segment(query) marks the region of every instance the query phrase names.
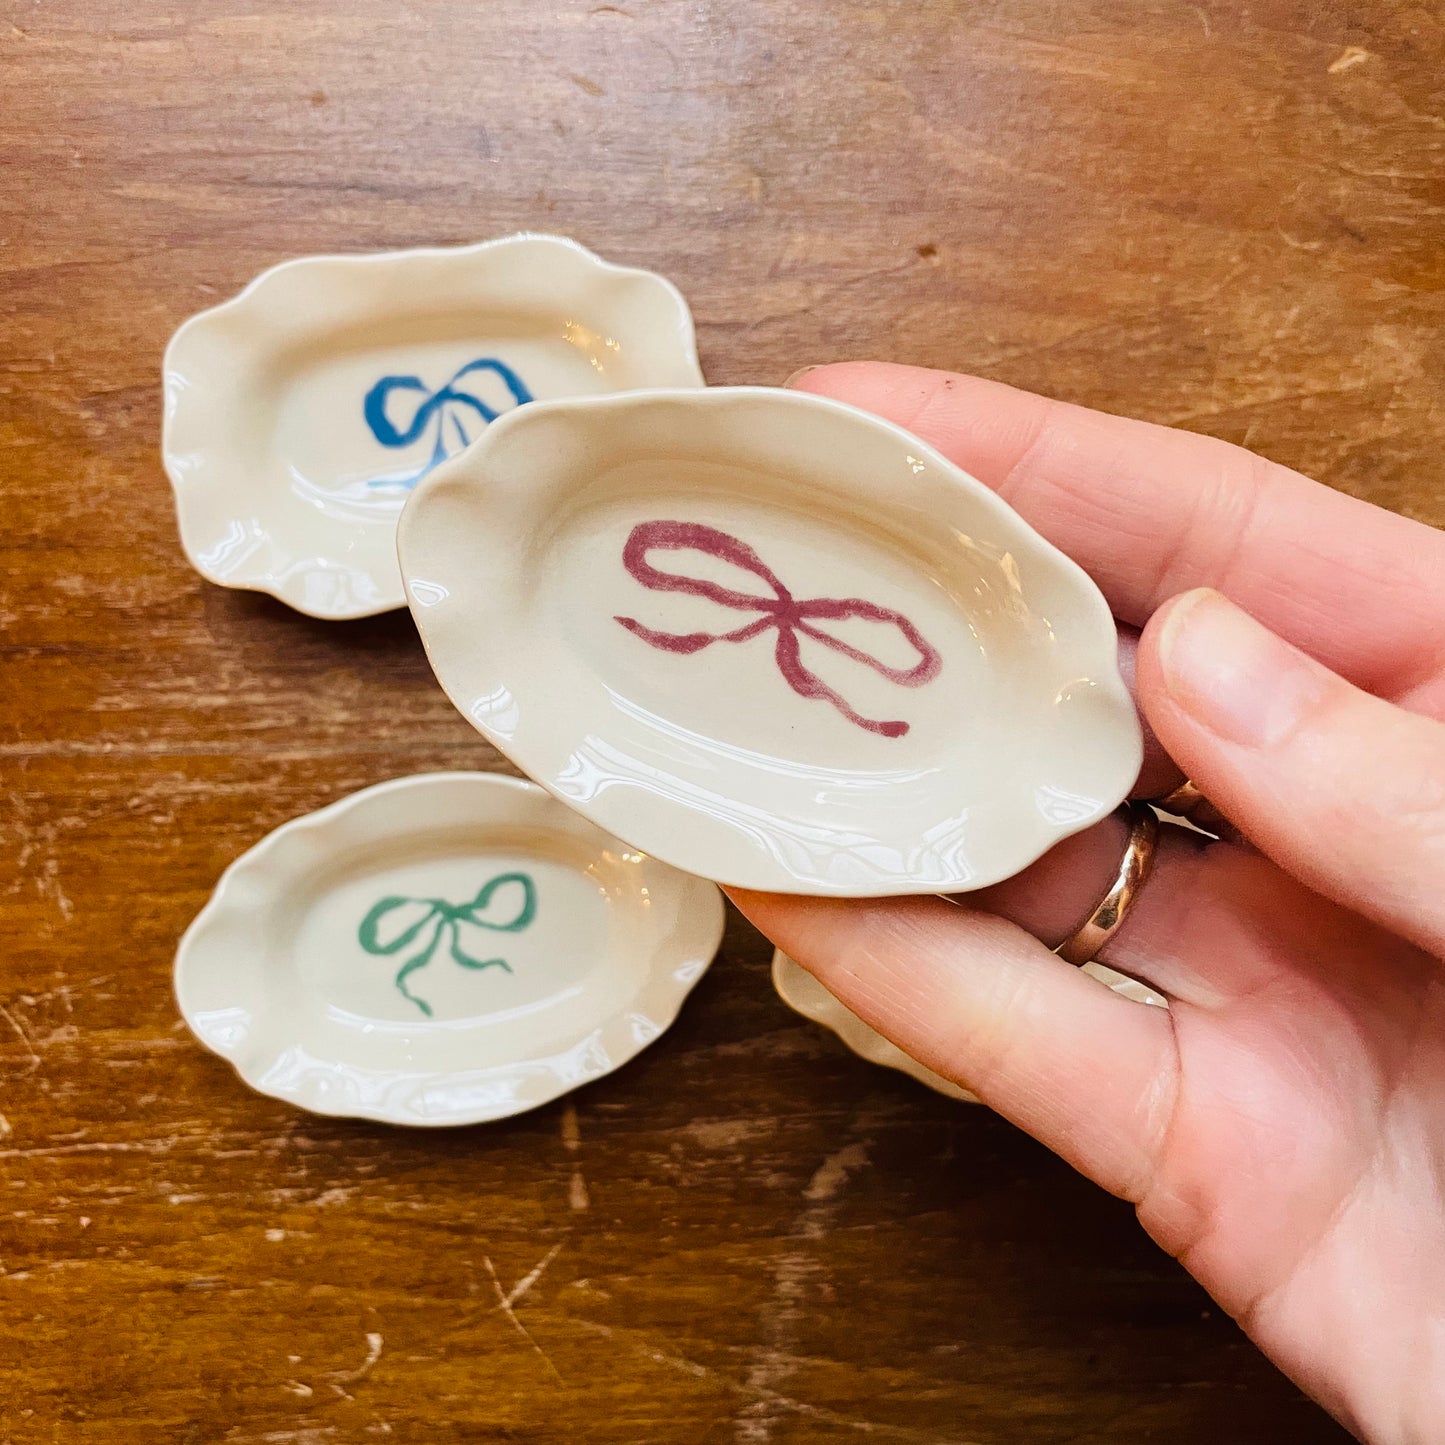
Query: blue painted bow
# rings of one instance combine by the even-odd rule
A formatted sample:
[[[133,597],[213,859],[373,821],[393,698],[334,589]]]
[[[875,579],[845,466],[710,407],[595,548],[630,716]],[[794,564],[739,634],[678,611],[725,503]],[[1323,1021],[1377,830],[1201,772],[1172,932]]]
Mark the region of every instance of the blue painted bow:
[[[533,400],[533,395],[514,370],[498,359],[482,358],[466,364],[434,392],[417,376],[384,376],[367,392],[363,407],[365,419],[377,441],[387,448],[409,447],[434,425],[434,442],[431,457],[414,475],[404,478],[382,478],[370,485],[399,485],[411,487],[451,453],[446,443],[446,429],[449,421],[460,450],[470,444],[471,437],[462,422],[468,409],[486,426],[501,414],[478,396],[458,385],[466,376],[488,372],[500,378],[519,406]],[[408,424],[398,428],[387,411],[393,395],[399,392],[421,397]]]
[[[446,935],[451,957],[460,967],[480,971],[495,966],[511,973],[510,965],[503,958],[477,959],[468,954],[461,946],[463,924],[498,932],[515,933],[528,927],[536,915],[536,887],[530,876],[520,871],[499,875],[481,887],[475,897],[463,904],[452,904],[442,898],[393,896],[383,897],[369,910],[359,927],[358,940],[367,952],[382,956],[395,955],[413,943],[429,928],[431,934],[419,952],[404,962],[393,980],[398,991],[430,1018],[433,1011],[429,1004],[412,993],[406,984],[409,976],[428,964]],[[494,894],[506,884],[520,884],[523,892],[521,909],[510,922],[498,923],[482,917]],[[422,908],[422,914],[391,941],[383,943],[380,934],[382,920],[399,909]]]

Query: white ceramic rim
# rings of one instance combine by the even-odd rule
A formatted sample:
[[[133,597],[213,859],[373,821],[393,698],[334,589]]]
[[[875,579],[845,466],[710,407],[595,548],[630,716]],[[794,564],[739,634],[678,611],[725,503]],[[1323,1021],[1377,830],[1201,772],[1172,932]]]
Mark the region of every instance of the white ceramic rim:
[[[375,602],[336,609],[313,608],[306,600],[307,579],[318,571],[346,569],[348,560],[298,558],[278,576],[271,567],[222,572],[204,563],[199,537],[202,520],[227,511],[227,498],[247,484],[247,478],[219,457],[188,472],[178,464],[179,456],[206,456],[209,408],[225,403],[225,378],[216,383],[216,397],[173,381],[182,371],[181,359],[206,344],[206,333],[216,320],[245,315],[259,344],[267,329],[266,290],[276,277],[322,268],[355,277],[362,299],[376,275],[421,264],[442,269],[469,266],[503,250],[560,251],[571,261],[583,261],[595,281],[612,288],[642,282],[657,287],[671,302],[674,315],[668,384],[686,388],[706,386],[697,351],[695,324],[686,298],[674,283],[657,272],[608,261],[571,237],[528,231],[463,245],[420,247],[385,252],[325,253],[290,258],[264,269],[233,297],[185,319],[169,339],[162,362],[164,399],[161,446],[162,463],[173,491],[182,548],[192,568],[218,586],[270,594],[298,612],[323,620],[355,620],[405,607],[405,589],[399,577],[366,575],[378,594]]]
[[[1046,821],[1035,811],[1030,818],[1031,842],[1010,848],[1006,859],[966,875],[920,881],[890,873],[855,882],[800,875],[760,849],[747,869],[717,866],[717,853],[737,848],[732,825],[702,810],[673,803],[676,825],[634,845],[688,873],[713,879],[723,886],[810,896],[873,897],[965,892],[987,887],[1023,870],[1064,838],[1092,826],[1118,806],[1135,780],[1143,755],[1142,730],[1117,664],[1117,627],[1103,594],[1079,565],[1037,533],[994,492],[909,431],[875,415],[839,401],[785,389],[753,386],[642,390],[534,403],[503,416],[471,447],[440,465],[421,482],[405,509],[398,529],[398,552],[412,612],[434,673],[457,709],[523,772],[607,831],[627,839],[635,821],[629,814],[630,781],[603,790],[584,810],[558,785],[549,755],[559,749],[525,735],[498,733],[473,713],[474,700],[507,683],[495,677],[487,688],[457,676],[455,660],[475,653],[475,638],[502,632],[455,607],[436,608],[424,559],[416,555],[411,541],[420,508],[416,500],[484,476],[492,452],[507,443],[512,432],[557,415],[596,413],[667,403],[722,409],[765,397],[770,404],[825,411],[883,430],[915,457],[970,493],[973,502],[1017,545],[1051,568],[1071,590],[1083,616],[1076,676],[1095,681],[1119,709],[1124,728],[1116,776],[1096,809],[1067,822]]]
[[[299,1088],[278,1088],[264,1083],[263,1072],[280,1054],[274,1047],[250,1062],[232,1057],[192,1029],[198,1043],[227,1060],[248,1087],[313,1113],[420,1127],[459,1126],[492,1121],[529,1110],[615,1071],[660,1037],[675,1020],[685,999],[710,966],[721,942],[726,917],[722,897],[716,886],[651,860],[665,877],[683,892],[676,950],[665,960],[653,959],[646,988],[628,1000],[626,1009],[601,1020],[582,1071],[568,1054],[483,1067],[462,1075],[454,1071],[402,1075],[380,1105],[333,1108],[306,1086],[318,1077],[315,1072],[303,1076]],[[488,794],[523,795],[553,811],[561,828],[576,835],[590,831],[603,841],[626,847],[561,805],[533,783],[496,773],[456,771],[409,775],[366,787],[322,808],[279,825],[229,865],[219,877],[212,895],[180,939],[173,969],[174,991],[188,1028],[187,974],[208,966],[207,951],[214,948],[216,961],[226,966],[227,926],[261,915],[288,875],[275,875],[272,866],[279,845],[296,834],[313,833],[328,845],[353,846],[388,836],[366,816],[399,792],[433,788],[477,790],[483,802]],[[465,1110],[444,1116],[415,1105],[439,1084],[495,1083],[500,1080],[516,1084],[519,1103],[496,1111]],[[377,1070],[375,1079],[398,1078],[394,1070]],[[652,1027],[641,1031],[639,1018]],[[484,806],[478,823],[487,822]],[[263,958],[259,967],[274,966]]]
[[[937,1074],[893,1044],[859,1018],[799,964],[780,949],[775,949],[771,967],[771,979],[779,998],[797,1014],[827,1029],[855,1054],[870,1063],[902,1073],[943,1096],[967,1103],[979,1103],[977,1096]],[[811,999],[797,988],[796,983],[801,977],[808,980],[817,996]]]

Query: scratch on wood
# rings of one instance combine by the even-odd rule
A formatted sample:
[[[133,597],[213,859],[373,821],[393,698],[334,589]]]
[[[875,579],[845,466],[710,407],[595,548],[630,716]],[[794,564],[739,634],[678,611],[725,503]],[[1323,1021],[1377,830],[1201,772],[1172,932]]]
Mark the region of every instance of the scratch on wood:
[[[238,1434],[234,1431],[243,1427],[236,1427],[223,1438],[235,1445],[321,1445],[337,1436],[336,1427],[322,1426],[318,1427],[306,1427],[294,1430],[267,1431],[261,1434]]]
[[[483,1255],[483,1261],[498,1301],[497,1307],[543,1362],[559,1384],[564,1382],[551,1359],[517,1316],[513,1306],[525,1296],[563,1247],[560,1241],[509,1293],[504,1291],[490,1256]]]
[[[574,1212],[586,1212],[590,1207],[590,1196],[580,1164],[576,1159],[580,1149],[580,1125],[575,1103],[569,1100],[564,1107],[561,1119],[561,1134],[564,1147],[574,1160],[569,1182],[569,1207]]]
[[[773,1119],[740,1118],[694,1120],[684,1127],[686,1137],[706,1150],[741,1150],[742,1146],[758,1138],[775,1134],[778,1126]]]
[[[40,885],[43,892],[48,892],[59,910],[63,919],[68,922],[74,916],[74,904],[62,887],[59,876],[59,860],[54,857],[46,859],[43,868],[43,876]]]
[[[1339,74],[1371,59],[1373,55],[1368,50],[1355,46],[1349,46],[1327,67],[1327,74]]]
[[[506,1296],[501,1306],[508,1310],[524,1297],[538,1280],[563,1248],[563,1242],[558,1242],[529,1273],[520,1280]]]
[[[40,1068],[42,1060],[29,1035],[12,1013],[4,1006],[0,1004],[0,1014],[9,1024],[25,1046],[28,1053],[30,1066],[21,1077],[31,1075]]]
[[[762,1340],[752,1351],[746,1382],[752,1397],[734,1419],[734,1440],[740,1445],[764,1445],[773,1439],[773,1427],[788,1409],[776,1386],[793,1373],[798,1331],[810,1282],[824,1270],[814,1253],[805,1250],[791,1250],[780,1256],[774,1268],[773,1292],[762,1312]],[[867,1145],[855,1141],[833,1152],[821,1162],[802,1193],[807,1204],[795,1221],[794,1232],[809,1240],[821,1239],[837,1218],[841,1193],[851,1173],[867,1164]]]
[[[635,1354],[653,1363],[708,1381],[725,1390],[748,1399],[763,1401],[777,1410],[779,1415],[790,1414],[886,1440],[900,1441],[908,1445],[967,1445],[961,1438],[940,1436],[935,1432],[890,1425],[844,1414],[799,1400],[772,1390],[760,1390],[748,1384],[734,1381],[699,1363],[654,1347],[644,1340],[627,1338],[625,1332],[575,1315],[568,1315],[565,1322],[596,1336],[610,1340],[618,1338]]]
[[[574,1212],[587,1212],[590,1208],[590,1195],[584,1178],[579,1168],[574,1170],[569,1181],[569,1207]]]
[[[839,1192],[851,1172],[864,1166],[867,1161],[867,1147],[860,1143],[853,1143],[827,1157],[815,1172],[804,1192],[804,1198],[814,1202],[832,1201]]]
[[[580,1146],[580,1125],[575,1103],[569,1100],[563,1110],[561,1118],[561,1134],[564,1147],[570,1152],[576,1152]]]
[[[132,1152],[153,1154],[166,1153],[178,1143],[180,1139],[167,1139],[136,1142],[99,1142],[81,1143],[50,1147],[20,1148],[0,1151],[0,1158],[32,1158],[94,1153],[127,1153]]]
[[[1293,249],[1305,251],[1317,251],[1323,248],[1325,243],[1321,240],[1303,241],[1292,236],[1280,226],[1276,225],[1276,230],[1281,239]]]
[[[383,1346],[383,1336],[377,1332],[367,1332],[365,1336],[367,1348],[366,1357],[358,1368],[350,1371],[331,1371],[329,1377],[334,1383],[345,1385],[354,1384],[365,1378],[372,1370],[380,1358]]]

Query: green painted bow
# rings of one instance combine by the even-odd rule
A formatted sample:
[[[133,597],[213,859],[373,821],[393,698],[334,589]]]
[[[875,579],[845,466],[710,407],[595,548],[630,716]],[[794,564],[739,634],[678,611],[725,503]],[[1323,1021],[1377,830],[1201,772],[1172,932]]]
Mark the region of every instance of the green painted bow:
[[[430,929],[430,935],[419,951],[403,963],[394,980],[400,993],[430,1018],[433,1011],[427,1002],[413,994],[406,984],[409,976],[428,965],[446,935],[450,954],[456,964],[469,970],[483,970],[495,966],[511,973],[510,965],[501,957],[482,959],[473,957],[462,948],[462,925],[469,925],[497,932],[516,933],[528,927],[536,915],[536,887],[530,876],[520,872],[502,874],[485,884],[471,901],[456,905],[439,898],[384,897],[373,906],[359,925],[358,936],[362,948],[375,955],[390,956],[404,951]],[[506,884],[520,884],[523,891],[522,906],[514,920],[499,924],[481,916],[496,892]],[[381,924],[388,916],[406,908],[421,908],[423,913],[388,942],[381,941]]]

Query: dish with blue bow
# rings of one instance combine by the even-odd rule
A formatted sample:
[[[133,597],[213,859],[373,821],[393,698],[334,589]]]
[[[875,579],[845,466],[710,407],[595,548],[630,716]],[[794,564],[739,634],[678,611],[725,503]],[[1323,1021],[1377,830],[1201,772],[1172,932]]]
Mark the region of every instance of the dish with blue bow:
[[[654,387],[702,387],[691,315],[678,289],[655,273],[610,264],[574,241],[556,236],[519,235],[471,246],[291,260],[264,272],[236,297],[185,322],[172,338],[164,360],[163,462],[175,493],[183,548],[194,567],[213,583],[268,592],[310,616],[339,619],[366,616],[405,605],[395,554],[396,518],[417,483],[435,467],[476,440],[497,417],[535,400]]]
[[[722,896],[713,885],[682,874],[607,835],[530,783],[497,774],[459,772],[408,776],[368,788],[278,828],[231,865],[178,946],[174,984],[183,1017],[201,1043],[227,1060],[250,1087],[310,1111],[422,1126],[476,1123],[528,1110],[620,1067],[665,1031],[718,949],[723,927]]]

